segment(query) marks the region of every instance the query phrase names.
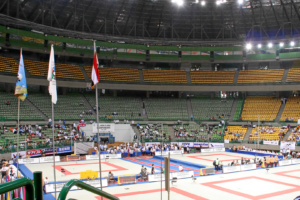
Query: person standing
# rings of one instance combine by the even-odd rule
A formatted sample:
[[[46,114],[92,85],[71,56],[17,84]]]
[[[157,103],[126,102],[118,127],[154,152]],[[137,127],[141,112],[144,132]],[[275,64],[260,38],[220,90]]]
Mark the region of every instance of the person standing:
[[[179,172],[182,172],[183,170],[183,168],[182,163],[179,167]]]
[[[151,173],[152,174],[154,174],[155,173],[155,169],[154,164],[152,164]]]
[[[218,171],[219,166],[219,162],[218,157],[215,162],[215,171]]]

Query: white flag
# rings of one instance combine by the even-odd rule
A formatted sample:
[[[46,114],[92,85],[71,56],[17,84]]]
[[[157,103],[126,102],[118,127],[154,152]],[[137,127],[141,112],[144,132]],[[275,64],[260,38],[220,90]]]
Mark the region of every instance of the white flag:
[[[56,81],[55,63],[54,54],[54,48],[52,44],[51,46],[51,50],[50,54],[49,63],[48,74],[47,79],[49,82],[49,93],[51,96],[52,103],[56,104],[57,100],[57,96]]]

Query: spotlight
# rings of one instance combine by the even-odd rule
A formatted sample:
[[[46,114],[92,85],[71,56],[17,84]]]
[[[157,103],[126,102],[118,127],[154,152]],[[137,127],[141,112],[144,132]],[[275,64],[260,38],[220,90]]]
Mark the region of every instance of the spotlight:
[[[293,42],[292,40],[290,43],[290,46],[294,46],[295,44],[294,40]]]
[[[243,4],[243,0],[238,0],[238,4]]]
[[[272,43],[268,43],[268,47],[271,48],[273,47],[273,44]]]
[[[177,2],[178,6],[182,6],[183,4],[183,0],[177,0]]]
[[[252,48],[252,44],[251,43],[247,43],[246,45],[246,49],[249,50]]]
[[[199,3],[199,0],[195,0],[195,3]]]
[[[279,46],[282,47],[284,46],[284,43],[282,42],[280,42]]]
[[[220,5],[222,3],[218,0],[216,2],[217,5]]]
[[[204,6],[205,6],[206,2],[205,4],[205,1],[201,1],[201,5]]]
[[[258,48],[260,49],[262,46],[261,44],[258,44],[257,47]]]

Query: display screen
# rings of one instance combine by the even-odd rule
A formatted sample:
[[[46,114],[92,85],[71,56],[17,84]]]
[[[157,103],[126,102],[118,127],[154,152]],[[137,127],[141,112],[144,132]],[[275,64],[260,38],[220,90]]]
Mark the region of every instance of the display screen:
[[[136,182],[136,177],[134,176],[126,176],[122,177],[119,177],[119,184],[123,184],[134,183]]]

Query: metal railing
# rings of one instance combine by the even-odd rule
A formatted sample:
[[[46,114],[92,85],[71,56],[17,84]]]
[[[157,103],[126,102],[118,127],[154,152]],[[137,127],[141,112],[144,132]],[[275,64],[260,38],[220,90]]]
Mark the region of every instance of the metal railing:
[[[0,185],[0,194],[3,194],[21,187],[25,186],[26,194],[26,200],[35,200],[34,193],[35,195],[35,189],[32,180],[28,178],[23,178],[13,181],[4,183]]]
[[[75,179],[71,180],[64,185],[58,197],[58,200],[66,200],[67,196],[67,195],[70,190],[74,185],[88,191],[111,200],[119,200],[119,198],[112,195],[94,187],[83,182]]]

